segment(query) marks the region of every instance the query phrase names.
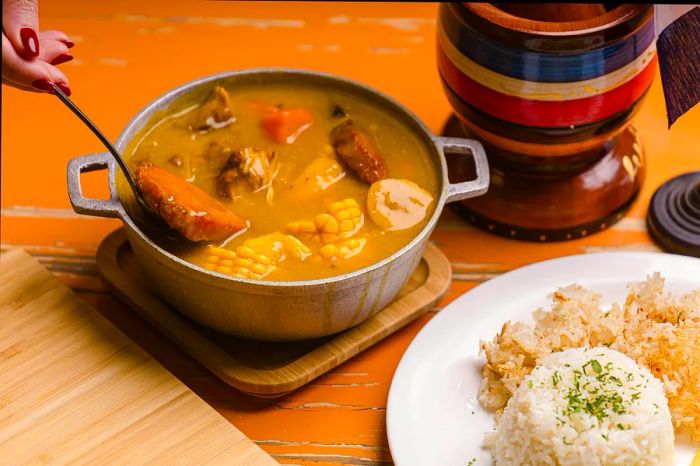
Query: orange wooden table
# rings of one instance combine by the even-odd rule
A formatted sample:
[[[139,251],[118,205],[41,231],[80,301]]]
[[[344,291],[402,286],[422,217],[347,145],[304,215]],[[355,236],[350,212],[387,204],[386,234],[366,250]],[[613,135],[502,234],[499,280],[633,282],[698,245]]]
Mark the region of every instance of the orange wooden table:
[[[40,0],[41,28],[65,30],[75,42],[75,60],[61,66],[69,76],[74,99],[113,140],[132,116],[156,96],[185,81],[221,71],[253,67],[278,66],[305,68],[339,74],[367,83],[397,98],[419,115],[434,132],[439,132],[450,112],[439,81],[434,57],[437,4],[361,3],[261,3],[150,1],[93,2]],[[258,444],[284,464],[379,464],[391,462],[385,431],[386,397],[395,368],[410,341],[430,317],[431,313],[305,387],[276,401],[265,401],[247,397],[226,386],[113,297],[96,273],[95,250],[102,239],[121,224],[116,220],[77,216],[69,206],[65,178],[66,163],[71,157],[104,150],[96,139],[54,96],[24,93],[2,86],[2,249],[25,248]],[[524,264],[558,256],[604,250],[655,250],[646,232],[644,219],[651,194],[662,182],[675,175],[700,168],[700,109],[694,108],[667,131],[662,91],[657,77],[636,120],[647,154],[648,172],[643,191],[626,218],[607,231],[579,240],[554,244],[524,243],[492,236],[474,229],[447,211],[432,238],[453,262],[454,282],[441,307],[483,281]],[[87,195],[106,195],[106,177],[104,173],[87,175]]]

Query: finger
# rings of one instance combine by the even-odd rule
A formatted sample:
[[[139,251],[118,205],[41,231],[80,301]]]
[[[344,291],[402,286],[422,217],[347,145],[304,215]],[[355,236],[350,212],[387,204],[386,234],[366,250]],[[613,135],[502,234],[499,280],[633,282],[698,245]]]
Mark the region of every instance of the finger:
[[[36,0],[3,0],[2,4],[3,12],[3,29],[4,33],[8,38],[15,51],[21,56],[29,60],[35,58],[39,55],[39,41],[37,33],[38,29],[38,8]]]
[[[39,93],[44,93],[44,91],[39,90],[35,88],[23,86],[23,85],[16,83],[4,78],[2,78],[2,83],[9,86],[17,88],[24,91]]]
[[[72,60],[73,58],[68,48],[64,43],[57,40],[42,38],[40,32],[40,51],[41,49],[38,59],[53,65],[57,65]]]
[[[44,39],[53,39],[61,42],[65,44],[68,48],[72,48],[75,44],[68,36],[68,35],[61,31],[53,30],[47,30],[38,32],[40,43]]]
[[[51,81],[57,84],[63,90],[69,88],[68,84],[68,79],[64,72],[59,69],[55,66],[50,64],[44,63],[42,64],[47,68],[49,73],[51,76]],[[66,91],[64,90],[66,94],[70,95],[70,90]]]
[[[2,58],[3,78],[22,86],[29,87],[49,92],[53,90],[51,83],[54,82],[66,93],[70,95],[70,90],[67,78],[64,73],[59,70],[54,66],[40,60],[27,61],[18,55],[7,38],[3,34],[2,39]]]

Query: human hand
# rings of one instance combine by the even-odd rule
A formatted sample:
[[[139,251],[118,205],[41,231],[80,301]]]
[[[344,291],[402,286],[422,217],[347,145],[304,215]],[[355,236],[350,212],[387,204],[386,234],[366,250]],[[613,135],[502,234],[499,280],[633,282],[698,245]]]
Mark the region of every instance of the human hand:
[[[61,63],[65,63],[73,58],[69,50],[74,44],[64,32],[50,30],[38,32],[38,9],[37,0],[3,0],[2,5],[3,16],[2,21],[3,30],[2,35],[2,83],[21,89],[34,92],[53,92],[51,83],[55,83],[65,94],[70,95],[70,89],[66,75],[55,66]]]

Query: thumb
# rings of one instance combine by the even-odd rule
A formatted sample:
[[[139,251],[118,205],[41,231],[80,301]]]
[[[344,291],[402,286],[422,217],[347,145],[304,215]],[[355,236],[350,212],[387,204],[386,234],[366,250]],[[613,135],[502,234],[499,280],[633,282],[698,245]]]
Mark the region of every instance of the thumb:
[[[39,55],[39,42],[37,33],[38,29],[38,9],[37,0],[2,0],[2,7],[3,16],[2,23],[4,33],[9,40],[16,52],[22,57],[29,60],[33,59]]]

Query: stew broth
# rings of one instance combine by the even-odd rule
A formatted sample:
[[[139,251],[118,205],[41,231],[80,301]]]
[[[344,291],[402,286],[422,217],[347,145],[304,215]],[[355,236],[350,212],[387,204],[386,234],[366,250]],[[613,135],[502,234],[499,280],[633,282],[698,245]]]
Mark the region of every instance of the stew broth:
[[[149,162],[201,188],[247,222],[247,227],[222,241],[205,243],[175,242],[162,238],[151,238],[165,249],[192,263],[225,273],[268,280],[308,280],[342,274],[365,267],[394,253],[413,239],[424,226],[434,211],[440,190],[436,169],[426,145],[390,112],[376,107],[359,97],[327,88],[290,84],[242,85],[228,88],[222,84],[231,101],[225,103],[229,111],[222,114],[211,113],[204,123],[203,109],[218,98],[213,94],[205,104],[200,96],[185,96],[166,110],[156,113],[130,143],[125,153],[133,167]],[[386,178],[373,184],[362,179],[367,164],[355,164],[351,158],[355,149],[359,156],[376,149],[381,155],[379,177]],[[331,133],[343,123],[362,129],[341,135]],[[374,194],[369,203],[372,213],[368,212],[368,193],[372,185]],[[344,154],[344,142],[349,144],[350,155]]]

